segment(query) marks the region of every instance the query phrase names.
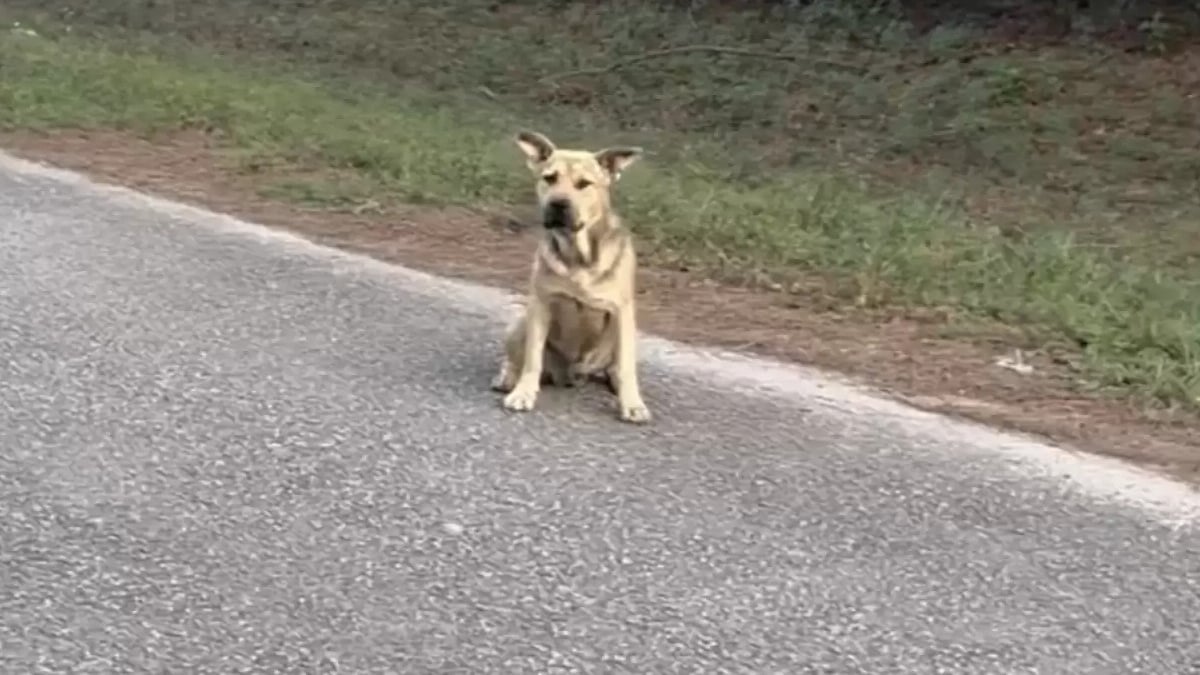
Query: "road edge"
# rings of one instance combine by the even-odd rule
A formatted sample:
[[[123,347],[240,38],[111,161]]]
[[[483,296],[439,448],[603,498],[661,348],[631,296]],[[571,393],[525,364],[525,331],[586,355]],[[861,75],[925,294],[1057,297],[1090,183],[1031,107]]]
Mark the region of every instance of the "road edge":
[[[1200,523],[1200,492],[1188,484],[1121,460],[1047,443],[1035,437],[916,408],[835,372],[717,349],[686,345],[642,332],[638,335],[641,360],[710,381],[717,378],[746,395],[784,396],[844,414],[862,416],[901,435],[963,445],[964,461],[969,461],[968,453],[1008,459],[1012,469],[1028,477],[1061,481],[1090,497],[1118,502],[1152,513],[1159,520],[1176,528]],[[522,302],[520,297],[503,289],[442,277],[365,255],[319,244],[293,233],[109,183],[98,181],[84,174],[17,157],[0,148],[0,171],[50,180],[129,206],[153,210],[172,218],[190,221],[220,232],[278,246],[291,255],[322,261],[338,274],[369,275],[387,283],[403,282],[407,289],[434,298],[450,298],[500,322],[508,321]]]

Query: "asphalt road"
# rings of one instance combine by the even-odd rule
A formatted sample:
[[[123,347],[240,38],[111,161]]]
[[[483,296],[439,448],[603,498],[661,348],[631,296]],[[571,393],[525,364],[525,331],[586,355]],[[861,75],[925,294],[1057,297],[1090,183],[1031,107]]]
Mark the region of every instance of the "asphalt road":
[[[792,368],[702,355],[648,340],[643,365],[644,392],[656,420],[646,428],[621,424],[603,391],[545,392],[535,413],[506,414],[489,388],[506,310],[499,292],[460,286],[291,240],[236,221],[98,186],[8,159],[0,160],[0,673],[726,673],[1179,674],[1200,672],[1200,534],[1195,493],[1169,481],[882,402]]]

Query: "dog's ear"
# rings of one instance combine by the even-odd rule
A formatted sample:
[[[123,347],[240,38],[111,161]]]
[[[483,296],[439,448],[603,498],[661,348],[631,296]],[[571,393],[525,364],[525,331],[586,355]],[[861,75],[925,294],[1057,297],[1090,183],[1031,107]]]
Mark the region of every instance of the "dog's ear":
[[[613,147],[604,149],[595,153],[595,157],[603,169],[609,173],[614,181],[619,179],[622,172],[642,156],[643,150],[638,147]]]
[[[555,145],[545,136],[539,133],[531,131],[520,131],[516,137],[516,142],[526,156],[529,163],[534,164],[545,162],[555,151]]]

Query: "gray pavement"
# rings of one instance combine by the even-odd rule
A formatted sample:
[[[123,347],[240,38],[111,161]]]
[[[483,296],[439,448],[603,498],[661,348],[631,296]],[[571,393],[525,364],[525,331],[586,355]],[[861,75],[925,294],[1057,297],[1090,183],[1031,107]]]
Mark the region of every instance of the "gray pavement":
[[[545,392],[535,413],[506,414],[488,386],[503,325],[500,293],[458,286],[264,234],[248,225],[103,189],[4,159],[0,164],[0,673],[733,673],[1200,674],[1200,541],[1195,494],[1168,481],[851,394],[781,366],[704,357],[649,340],[643,366],[644,394],[657,417],[647,428],[621,424],[603,391]]]

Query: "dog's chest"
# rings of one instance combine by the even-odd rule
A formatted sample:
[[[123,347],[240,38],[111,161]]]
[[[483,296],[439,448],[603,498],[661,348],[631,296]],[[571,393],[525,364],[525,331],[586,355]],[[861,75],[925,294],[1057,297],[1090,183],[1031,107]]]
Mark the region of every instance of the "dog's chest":
[[[543,275],[541,284],[543,292],[561,302],[579,305],[590,312],[607,313],[615,312],[618,308],[611,295],[611,289],[608,284],[597,284],[593,277],[597,275],[587,268],[577,268],[575,269],[551,270],[558,273]]]
[[[569,286],[567,295],[575,302],[581,305],[585,311],[604,313],[615,311],[616,307],[611,298],[604,294],[596,292],[606,290],[602,287],[598,287],[591,279],[581,280],[569,278],[565,280]]]

